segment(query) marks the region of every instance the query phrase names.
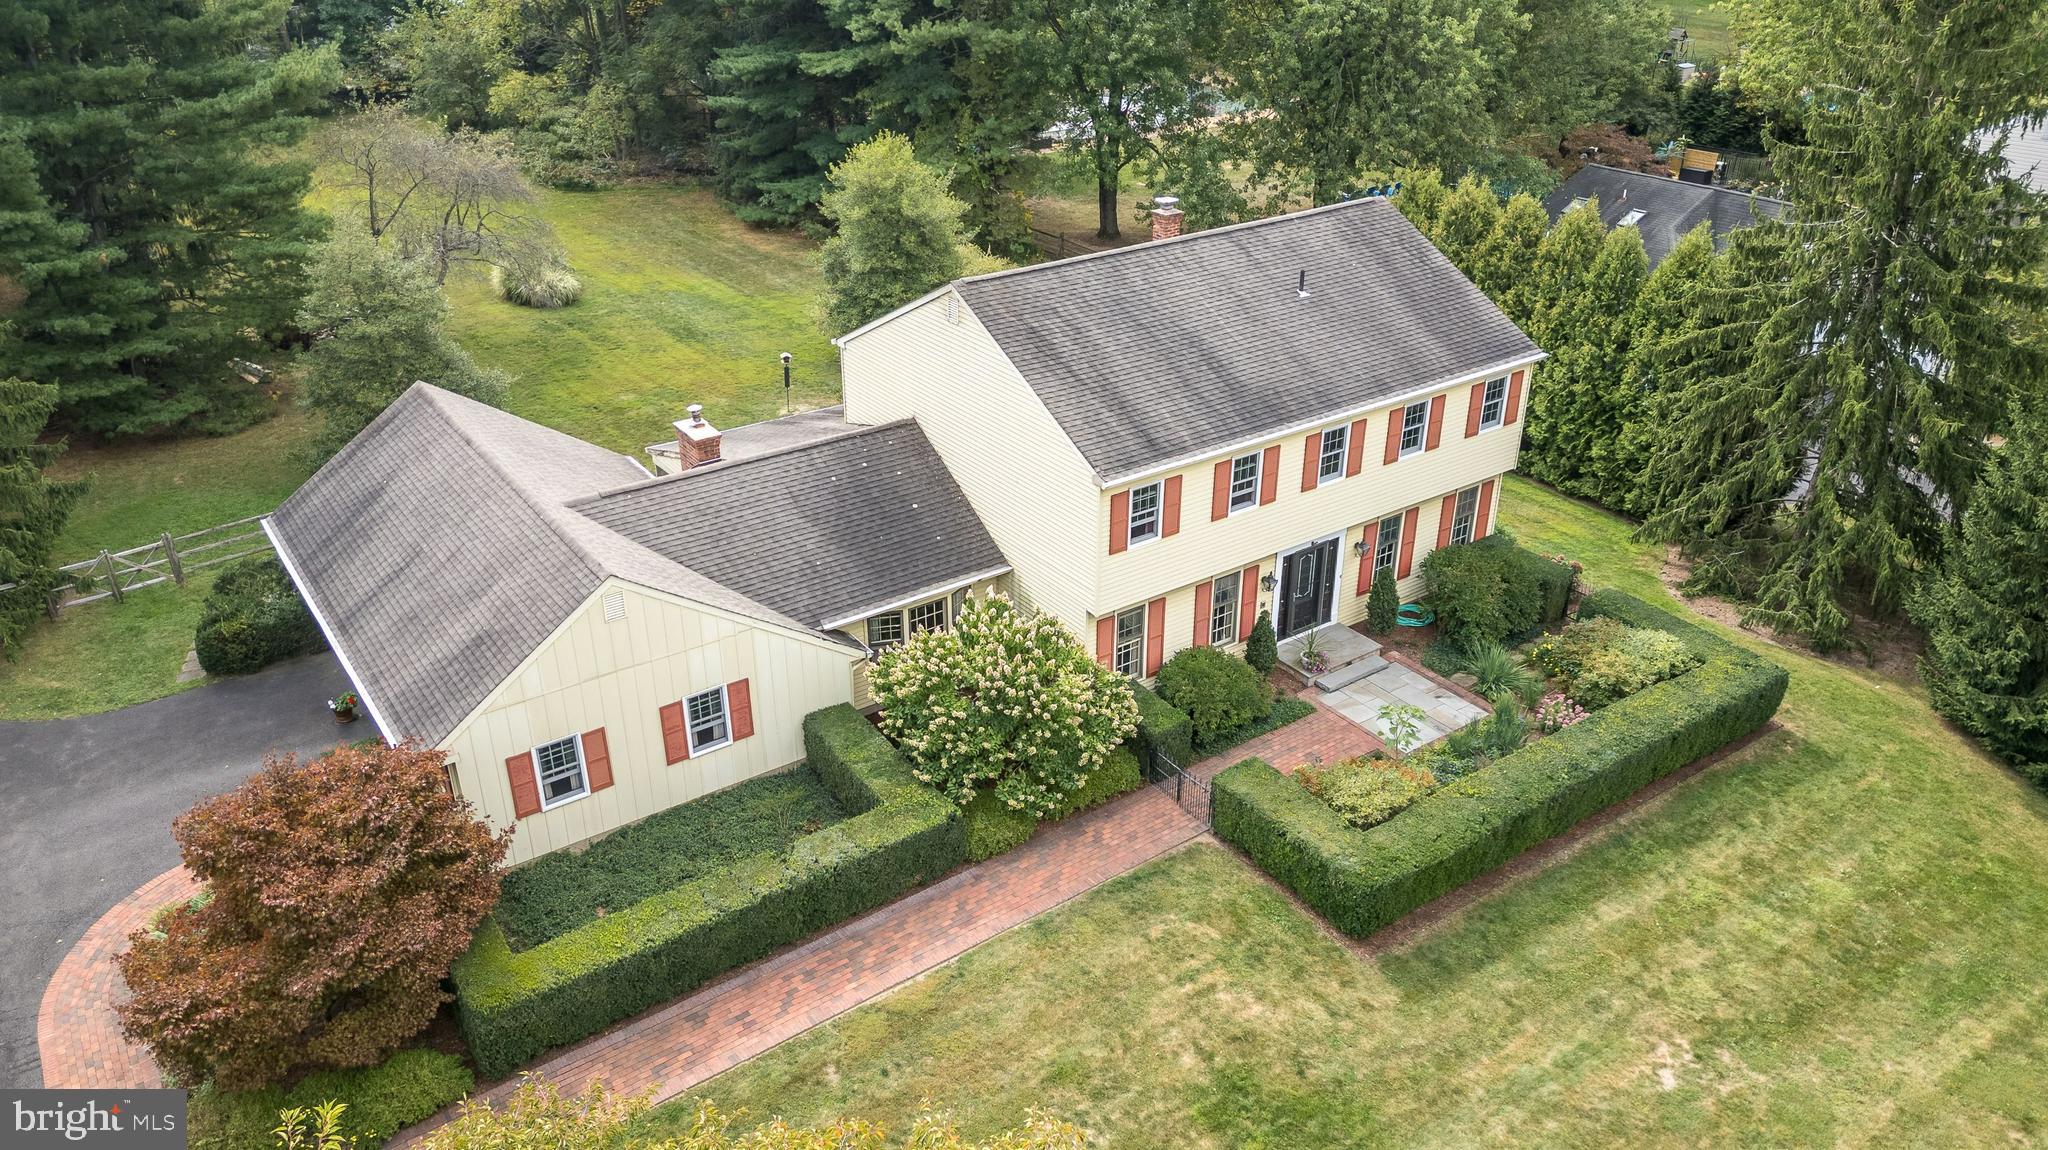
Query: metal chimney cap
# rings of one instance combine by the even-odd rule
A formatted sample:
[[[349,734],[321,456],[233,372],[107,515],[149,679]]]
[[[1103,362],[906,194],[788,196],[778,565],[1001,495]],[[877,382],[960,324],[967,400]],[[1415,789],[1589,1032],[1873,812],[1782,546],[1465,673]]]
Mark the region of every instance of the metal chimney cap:
[[[1176,210],[1180,199],[1176,196],[1166,195],[1155,196],[1153,202],[1155,211],[1168,210]]]
[[[690,404],[686,409],[692,423],[698,424],[702,424],[704,421],[702,417],[703,406],[700,404]]]

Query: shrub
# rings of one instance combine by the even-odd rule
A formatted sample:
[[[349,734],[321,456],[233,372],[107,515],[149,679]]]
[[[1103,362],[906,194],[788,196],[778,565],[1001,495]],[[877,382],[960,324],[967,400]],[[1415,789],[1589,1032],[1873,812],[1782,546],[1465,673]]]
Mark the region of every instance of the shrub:
[[[1314,705],[1292,695],[1278,694],[1267,708],[1249,723],[1228,729],[1200,742],[1194,752],[1197,758],[1220,752],[1277,729],[1314,713]]]
[[[1469,646],[1481,643],[1515,641],[1562,617],[1573,582],[1571,567],[1520,548],[1503,532],[1474,542],[1439,549],[1426,556],[1422,565],[1428,588],[1426,602],[1436,614],[1440,635]]]
[[[1065,627],[1052,617],[1025,618],[1005,596],[971,599],[951,628],[920,632],[882,656],[872,675],[873,692],[882,705],[882,728],[915,766],[917,777],[964,806],[981,786],[992,783],[1004,805],[1046,817],[1057,814],[1066,794],[1077,789],[1136,728],[1137,709],[1128,680],[1093,659]]]
[[[1445,742],[1447,753],[1469,765],[1460,774],[1485,766],[1514,752],[1527,741],[1531,726],[1512,695],[1499,698],[1493,713],[1451,733]]]
[[[1656,631],[1629,629],[1610,645],[1591,653],[1571,681],[1571,694],[1588,709],[1595,710],[1691,669],[1698,661],[1675,636]]]
[[[1543,685],[1541,677],[1531,671],[1509,651],[1498,643],[1486,643],[1473,648],[1461,650],[1457,662],[1458,671],[1474,676],[1474,691],[1493,701],[1508,698],[1531,704],[1540,693]]]
[[[808,762],[851,818],[799,839],[781,855],[751,857],[515,954],[495,921],[487,921],[454,969],[457,1014],[480,1074],[500,1077],[549,1047],[581,1039],[625,1017],[694,989],[713,976],[882,904],[960,864],[967,851],[959,806],[920,783],[903,755],[850,705],[842,704],[807,715],[803,727]]]
[[[1062,818],[1099,805],[1138,788],[1144,782],[1137,756],[1130,750],[1121,748],[1113,752],[1100,768],[1090,773],[1087,781],[1081,788],[1066,795],[1054,817]]]
[[[1261,674],[1244,660],[1210,647],[1191,647],[1180,652],[1164,664],[1157,678],[1157,692],[1165,701],[1190,715],[1197,744],[1206,744],[1222,733],[1248,725],[1270,712],[1274,691]]]
[[[1192,764],[1194,754],[1193,723],[1187,713],[1167,703],[1143,684],[1132,684],[1139,714],[1137,729],[1132,744],[1142,761],[1150,752],[1157,751],[1183,767]]]
[[[1362,829],[1378,825],[1402,811],[1438,784],[1431,773],[1404,763],[1369,756],[1347,759],[1328,767],[1303,765],[1295,770],[1296,778],[1309,792],[1319,798],[1348,823]]]
[[[1389,634],[1397,628],[1400,599],[1395,577],[1390,570],[1381,573],[1374,580],[1368,594],[1366,623],[1369,633],[1377,635]]]
[[[1604,617],[1581,618],[1568,625],[1559,633],[1540,640],[1530,648],[1529,661],[1548,676],[1568,683],[1577,675],[1589,656],[1617,642],[1627,630],[1618,620]]]
[[[518,305],[542,309],[558,309],[580,300],[583,287],[580,280],[564,266],[552,264],[530,269],[492,266],[490,280],[493,289],[500,298]]]
[[[1269,612],[1262,607],[1247,641],[1244,658],[1261,676],[1270,674],[1279,665],[1276,634]]]
[[[1302,787],[1255,759],[1235,765],[1216,778],[1211,796],[1215,831],[1345,932],[1361,937],[1499,865],[1655,780],[1756,729],[1773,715],[1785,692],[1787,673],[1765,659],[1619,592],[1603,591],[1586,598],[1581,611],[1676,635],[1702,664],[1684,675],[1626,698],[1584,720],[1504,757],[1484,773],[1444,784],[1389,821],[1364,832],[1350,825]]]
[[[206,597],[193,641],[200,665],[210,675],[249,674],[280,660],[325,649],[326,641],[278,559],[273,556],[251,559],[227,568],[216,580]]]
[[[1036,828],[1038,820],[1029,812],[1009,808],[998,799],[992,789],[983,789],[962,810],[967,861],[977,862],[1002,854],[1028,841]]]
[[[238,789],[193,808],[172,825],[186,866],[211,890],[211,901],[165,918],[159,932],[138,931],[117,963],[134,998],[119,1008],[126,1036],[149,1046],[158,1064],[178,1079],[240,1089],[268,1084],[296,1066],[371,1066],[429,1023],[444,1000],[440,982],[498,896],[497,872],[512,832],[495,833],[447,790],[445,754],[409,746],[343,746],[310,762],[275,757]]]
[[[281,1110],[311,1108],[330,1101],[343,1104],[338,1131],[356,1140],[356,1150],[375,1150],[397,1132],[426,1119],[470,1093],[475,1079],[459,1057],[437,1051],[410,1049],[397,1052],[381,1064],[365,1068],[314,1073],[288,1089],[273,1087],[232,1093],[203,1085],[191,1093],[188,1110],[190,1150],[270,1150]]]
[[[1545,733],[1553,733],[1588,718],[1588,712],[1571,698],[1559,692],[1552,692],[1543,696],[1536,709],[1534,717],[1536,725]]]

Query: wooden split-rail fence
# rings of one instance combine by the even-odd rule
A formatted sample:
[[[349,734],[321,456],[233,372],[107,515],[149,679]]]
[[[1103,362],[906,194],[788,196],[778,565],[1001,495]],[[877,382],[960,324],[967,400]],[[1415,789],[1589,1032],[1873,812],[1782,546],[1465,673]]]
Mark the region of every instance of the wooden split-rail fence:
[[[154,542],[120,551],[101,551],[96,557],[59,567],[60,581],[49,593],[44,608],[53,619],[64,610],[109,598],[119,602],[130,592],[168,582],[182,585],[193,572],[272,551],[272,546],[260,523],[261,514],[177,536],[165,532]],[[0,584],[0,592],[11,590],[15,584]]]

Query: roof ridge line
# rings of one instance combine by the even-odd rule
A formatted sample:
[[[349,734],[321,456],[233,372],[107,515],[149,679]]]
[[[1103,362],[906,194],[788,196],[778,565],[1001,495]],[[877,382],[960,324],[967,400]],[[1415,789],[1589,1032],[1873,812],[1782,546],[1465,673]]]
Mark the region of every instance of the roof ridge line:
[[[880,431],[917,423],[913,415],[879,424],[855,426],[847,432],[808,442],[790,445],[734,461],[715,461],[724,465],[716,467],[692,467],[673,473],[655,476],[629,484],[602,490],[569,502],[565,507],[577,511],[604,499],[707,474],[722,473],[764,460],[775,459]]]
[[[1690,184],[1684,181],[1650,172],[1617,167],[1593,160],[1580,169],[1597,167],[1602,170],[1646,179],[1661,183],[1741,196],[1769,202],[1790,205],[1790,201],[1778,197],[1766,196],[1750,191],[1745,191],[1718,184]]]

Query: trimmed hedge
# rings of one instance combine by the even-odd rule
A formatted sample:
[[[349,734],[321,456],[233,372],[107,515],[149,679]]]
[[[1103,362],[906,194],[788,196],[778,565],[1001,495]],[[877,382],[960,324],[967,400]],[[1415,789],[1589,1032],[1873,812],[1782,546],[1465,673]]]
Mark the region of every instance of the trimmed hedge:
[[[983,788],[963,809],[968,861],[981,861],[1006,852],[1027,842],[1040,823],[1027,811],[1012,810],[998,801],[992,788]],[[1144,781],[1136,754],[1126,748],[1118,748],[1098,770],[1091,772],[1085,785],[1065,798],[1051,822],[1106,802],[1138,788]]]
[[[225,1093],[205,1084],[190,1094],[187,1137],[192,1150],[270,1150],[278,1144],[272,1132],[277,1126],[280,1109],[309,1108],[328,1101],[342,1102],[347,1108],[340,1121],[343,1132],[355,1139],[357,1150],[375,1150],[397,1132],[426,1119],[470,1093],[475,1078],[458,1056],[431,1050],[413,1049],[399,1051],[380,1064],[366,1068],[325,1071],[308,1076],[288,1089],[276,1087]]]
[[[1777,709],[1787,686],[1787,672],[1770,661],[1618,591],[1602,591],[1585,599],[1580,615],[1602,615],[1676,635],[1704,661],[1696,669],[1618,701],[1587,719],[1515,751],[1484,770],[1441,787],[1389,821],[1364,832],[1351,826],[1294,780],[1253,759],[1223,771],[1212,786],[1213,829],[1345,932],[1361,938],[1665,776],[1763,725]]]
[[[454,970],[457,1014],[480,1074],[499,1078],[551,1047],[585,1038],[612,1023],[687,992],[725,971],[880,905],[956,867],[967,855],[959,807],[916,781],[901,754],[852,707],[842,704],[807,715],[803,727],[809,763],[851,817],[797,841],[786,852],[754,855],[514,955],[495,921],[488,919]]]
[[[239,563],[224,570],[207,593],[193,641],[200,666],[210,675],[246,675],[283,659],[324,650],[327,643],[277,557],[263,557]]]
[[[1138,728],[1130,743],[1142,762],[1148,751],[1156,750],[1184,767],[1191,765],[1194,755],[1194,731],[1191,716],[1165,701],[1153,691],[1140,683],[1134,683],[1133,688],[1139,711]]]

